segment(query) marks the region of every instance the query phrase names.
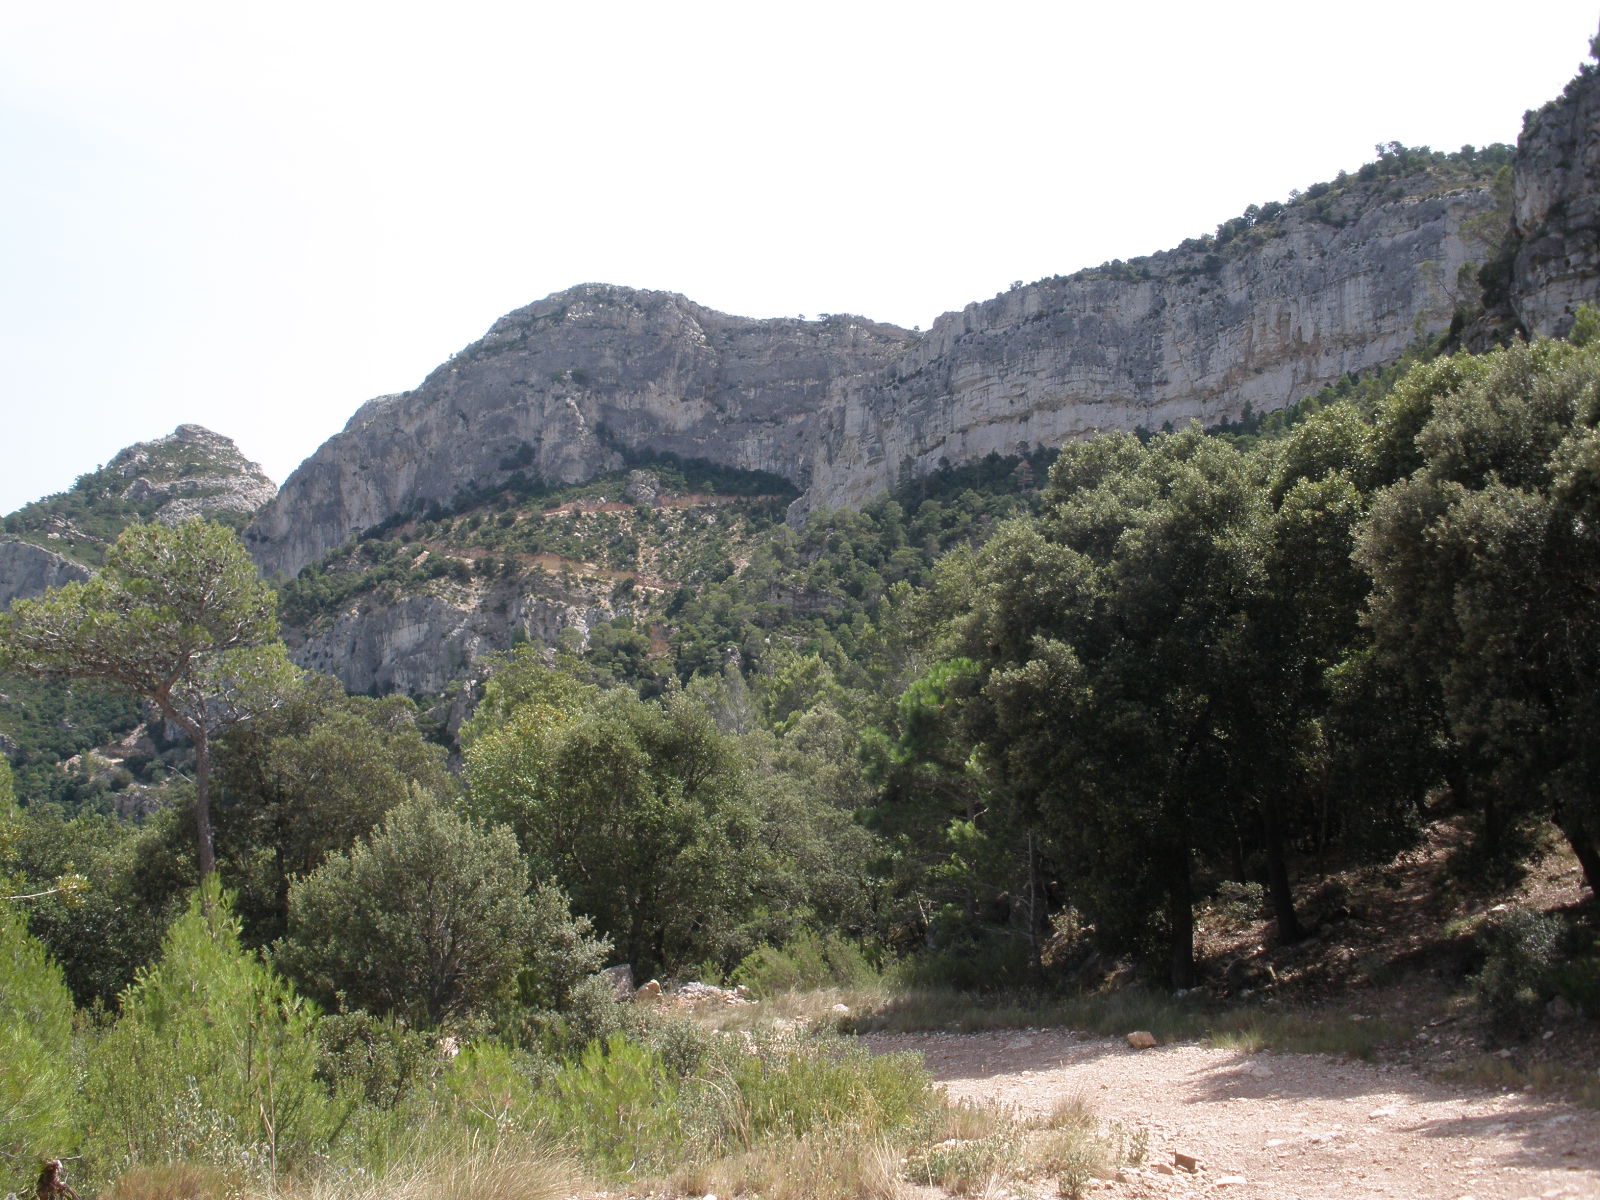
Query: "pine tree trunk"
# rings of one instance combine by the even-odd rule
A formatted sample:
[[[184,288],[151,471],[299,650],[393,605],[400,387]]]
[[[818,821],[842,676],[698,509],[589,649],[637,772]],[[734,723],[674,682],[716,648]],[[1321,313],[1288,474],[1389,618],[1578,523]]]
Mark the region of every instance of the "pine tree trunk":
[[[203,883],[215,870],[213,833],[210,812],[210,757],[209,736],[202,730],[191,733],[196,753],[195,819],[197,842],[197,861],[200,878]]]

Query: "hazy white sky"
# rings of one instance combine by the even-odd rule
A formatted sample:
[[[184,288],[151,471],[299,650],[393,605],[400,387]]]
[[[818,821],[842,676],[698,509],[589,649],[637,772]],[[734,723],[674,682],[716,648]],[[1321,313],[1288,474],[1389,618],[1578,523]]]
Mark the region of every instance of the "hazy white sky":
[[[410,388],[504,312],[581,281],[675,290],[714,308],[755,317],[849,311],[910,327],[1024,281],[1158,250],[1372,157],[1374,143],[1394,140],[1443,148],[1516,139],[1524,111],[1556,96],[1586,56],[1598,13],[1588,0],[1535,0],[1512,14],[1502,1],[1345,0],[1341,4],[912,2],[490,2],[11,0],[0,7],[0,513],[65,486],[124,446],[193,420],[232,437],[279,482],[370,396]]]

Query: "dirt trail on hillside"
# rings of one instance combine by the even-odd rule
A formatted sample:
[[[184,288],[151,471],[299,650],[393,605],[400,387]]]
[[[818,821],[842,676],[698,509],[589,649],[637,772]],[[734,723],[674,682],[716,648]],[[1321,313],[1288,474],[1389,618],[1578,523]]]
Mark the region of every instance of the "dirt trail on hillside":
[[[1364,1200],[1368,1198],[1438,1200],[1600,1199],[1600,1112],[1519,1093],[1491,1093],[1434,1082],[1408,1068],[1297,1054],[1248,1053],[1182,1044],[1135,1052],[1123,1042],[1051,1030],[966,1034],[869,1035],[862,1039],[878,1052],[916,1050],[952,1099],[1011,1106],[1022,1112],[1047,1112],[1061,1099],[1080,1095],[1100,1119],[1149,1130],[1145,1164],[1094,1185],[1089,1194],[1111,1198],[1208,1196],[1242,1200]],[[1176,1150],[1200,1159],[1200,1171],[1168,1173]]]

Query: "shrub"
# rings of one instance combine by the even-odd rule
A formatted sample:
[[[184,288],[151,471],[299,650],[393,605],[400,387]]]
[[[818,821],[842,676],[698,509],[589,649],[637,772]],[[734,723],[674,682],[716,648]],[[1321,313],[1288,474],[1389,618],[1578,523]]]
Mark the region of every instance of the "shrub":
[[[74,1147],[78,1133],[71,1102],[74,1090],[70,1067],[73,1003],[61,972],[38,941],[28,935],[17,916],[0,902],[0,1191],[24,1192],[37,1175],[38,1159],[67,1156]]]
[[[1553,966],[1548,975],[1550,986],[1554,993],[1590,1017],[1600,1016],[1600,939],[1593,939],[1586,949],[1580,946],[1575,953]]]
[[[123,996],[121,1016],[89,1049],[86,1075],[87,1140],[106,1160],[91,1164],[103,1171],[119,1158],[123,1165],[188,1160],[269,1175],[322,1154],[342,1123],[348,1107],[330,1097],[318,1079],[314,1012],[275,972],[240,946],[238,924],[213,882],[195,896],[188,911],[168,932],[160,960],[142,973]]]
[[[937,1105],[930,1079],[915,1054],[874,1055],[862,1047],[834,1039],[800,1041],[779,1037],[746,1049],[742,1045],[725,1069],[738,1094],[739,1128],[733,1132],[746,1147],[776,1136],[799,1137],[837,1127],[872,1135],[899,1133],[928,1122]]]
[[[784,992],[829,986],[856,987],[867,986],[877,981],[879,974],[859,945],[834,933],[820,937],[814,932],[804,931],[779,947],[762,946],[745,957],[733,972],[733,981],[764,997]]]
[[[1032,980],[1027,944],[1020,938],[1006,936],[1006,931],[998,931],[992,935],[963,940],[947,948],[918,954],[901,961],[895,972],[898,986],[908,989],[929,989],[946,988],[969,992],[989,992],[1023,986]]]
[[[543,1128],[564,1146],[607,1175],[616,1177],[668,1167],[682,1142],[682,1128],[676,1109],[678,1086],[656,1054],[619,1034],[602,1043],[592,1043],[577,1061],[558,1069],[549,1086],[537,1098],[532,1109]]]
[[[1209,912],[1220,928],[1236,928],[1259,918],[1265,910],[1265,890],[1259,882],[1222,881],[1218,886],[1216,895],[1209,907]]]
[[[551,1078],[548,1060],[525,1051],[518,1051],[492,1040],[470,1045],[460,1053],[443,1079],[445,1113],[451,1125],[477,1135],[491,1135],[496,1141],[512,1133],[529,1131],[538,1120],[534,1112],[536,1091]]]
[[[588,936],[588,923],[572,918],[562,895],[547,886],[528,893],[528,870],[508,829],[480,826],[419,793],[395,807],[369,839],[345,853],[334,855],[291,888],[289,933],[276,949],[281,965],[318,998],[400,1016],[419,1028],[469,1019],[506,1000],[518,988],[539,1003],[561,1004],[581,976],[596,967],[606,947]]]
[[[1514,906],[1487,922],[1480,935],[1484,948],[1484,964],[1472,982],[1492,1038],[1499,1040],[1527,1038],[1536,1030],[1543,1004],[1552,992],[1551,973],[1556,964],[1563,926],[1558,918]]]
[[[317,1023],[317,1077],[333,1092],[349,1089],[359,1093],[365,1104],[384,1109],[392,1109],[429,1077],[441,1059],[431,1039],[394,1020],[376,1017],[364,1012],[326,1015]]]

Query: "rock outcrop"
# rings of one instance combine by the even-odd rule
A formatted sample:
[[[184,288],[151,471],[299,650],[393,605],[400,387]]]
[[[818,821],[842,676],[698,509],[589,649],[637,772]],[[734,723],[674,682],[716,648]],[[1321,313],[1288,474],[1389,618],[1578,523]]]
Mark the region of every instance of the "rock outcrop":
[[[572,630],[578,645],[585,645],[591,626],[614,619],[620,612],[599,589],[545,587],[539,590],[510,583],[503,585],[449,585],[395,599],[368,599],[340,614],[328,626],[310,631],[286,629],[291,655],[298,665],[336,675],[351,693],[437,694],[463,675],[470,664],[489,653],[510,648],[517,639],[552,646],[564,630]]]
[[[548,481],[575,482],[623,465],[623,450],[669,452],[794,478],[820,414],[840,407],[846,387],[893,360],[915,337],[904,330],[846,316],[819,321],[746,319],[713,312],[675,294],[587,284],[555,295],[501,318],[484,338],[439,368],[414,392],[372,400],[295,472],[246,535],[253,554],[268,574],[291,575],[350,537],[396,513],[415,512],[524,472]]]
[[[171,524],[193,517],[205,517],[239,528],[276,494],[276,487],[258,465],[245,459],[231,440],[197,425],[186,423],[167,436],[121,449],[105,466],[81,477],[71,490],[33,502],[5,518],[6,541],[0,541],[0,608],[16,597],[32,597],[67,580],[87,578],[90,569],[101,562],[107,547],[127,524],[153,520]]]
[[[417,512],[526,471],[551,481],[573,482],[623,465],[625,451],[662,451],[781,474],[806,490],[799,507],[857,505],[908,476],[968,459],[1112,429],[1221,418],[1284,406],[1334,379],[1390,362],[1419,336],[1443,330],[1461,302],[1457,275],[1489,249],[1472,220],[1494,207],[1487,185],[1422,176],[1348,185],[1322,203],[1290,205],[1223,246],[1207,242],[1104,269],[1037,283],[942,317],[927,336],[845,315],[815,321],[746,319],[713,312],[674,294],[586,284],[514,312],[410,393],[373,400],[295,472],[246,535],[253,553],[268,574],[287,575],[395,513]]]
[[[1596,301],[1600,269],[1600,72],[1590,65],[1570,83],[1563,95],[1527,117],[1519,144],[1514,174],[1514,254],[1510,300],[1523,327],[1532,334],[1561,335],[1569,329],[1578,304]]]
[[[15,598],[33,598],[51,587],[56,587],[71,581],[88,579],[90,573],[87,568],[51,550],[25,542],[13,540],[0,540],[0,610],[7,609]]]
[[[196,424],[180,424],[171,435],[123,448],[103,469],[106,474],[128,480],[120,498],[136,502],[156,502],[152,518],[168,525],[195,517],[222,519],[232,516],[250,517],[276,496],[277,487],[258,465],[244,458],[232,440]]]

